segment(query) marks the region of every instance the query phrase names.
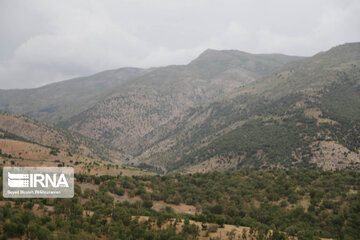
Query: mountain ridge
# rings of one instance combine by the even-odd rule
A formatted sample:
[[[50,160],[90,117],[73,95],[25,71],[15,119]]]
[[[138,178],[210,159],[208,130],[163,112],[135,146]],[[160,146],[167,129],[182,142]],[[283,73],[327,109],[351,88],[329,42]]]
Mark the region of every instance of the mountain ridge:
[[[62,119],[66,119],[67,115],[71,116],[82,111],[96,103],[97,99],[101,93],[112,88],[117,85],[133,79],[151,70],[132,68],[120,68],[122,69],[109,70],[86,77],[82,77],[49,84],[41,87],[32,89],[0,90],[0,109],[17,114],[24,115],[53,124]]]
[[[130,162],[146,168],[168,171],[205,171],[244,168],[319,168],[326,169],[359,168],[359,140],[356,134],[360,133],[358,122],[360,109],[351,106],[352,102],[360,106],[359,92],[360,76],[360,43],[351,43],[337,46],[308,58],[302,58],[277,54],[254,54],[233,50],[207,50],[187,65],[174,65],[137,72],[133,78],[126,78],[123,82],[97,94],[91,106],[87,105],[67,118],[56,122],[61,126],[80,133],[100,142],[113,146],[134,157]]]

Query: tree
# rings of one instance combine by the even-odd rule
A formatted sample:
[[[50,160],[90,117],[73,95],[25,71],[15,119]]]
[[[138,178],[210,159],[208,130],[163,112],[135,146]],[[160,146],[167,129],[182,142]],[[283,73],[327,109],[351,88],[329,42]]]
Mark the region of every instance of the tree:
[[[183,233],[187,234],[193,237],[192,238],[192,239],[196,239],[199,235],[200,231],[198,226],[195,224],[184,224],[183,229]]]
[[[21,237],[25,232],[25,226],[21,223],[5,222],[3,228],[4,234],[8,237]]]
[[[145,200],[142,205],[143,207],[149,209],[153,207],[153,202],[150,200]]]

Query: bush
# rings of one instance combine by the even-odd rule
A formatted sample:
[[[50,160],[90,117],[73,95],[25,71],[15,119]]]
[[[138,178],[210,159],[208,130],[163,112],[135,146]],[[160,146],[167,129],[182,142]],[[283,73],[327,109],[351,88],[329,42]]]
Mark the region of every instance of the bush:
[[[142,205],[143,207],[149,209],[153,207],[153,202],[149,200],[145,200]]]

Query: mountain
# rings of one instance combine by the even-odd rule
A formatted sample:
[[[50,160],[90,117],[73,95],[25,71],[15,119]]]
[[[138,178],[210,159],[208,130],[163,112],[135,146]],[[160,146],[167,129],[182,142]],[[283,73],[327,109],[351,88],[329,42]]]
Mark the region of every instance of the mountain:
[[[116,149],[97,142],[89,138],[67,130],[59,128],[55,128],[31,119],[25,117],[12,115],[4,112],[0,112],[0,138],[2,153],[5,153],[5,148],[9,151],[6,153],[14,158],[24,157],[26,154],[31,159],[41,161],[46,160],[51,155],[53,156],[62,155],[57,158],[67,158],[75,155],[91,159],[95,161],[110,161],[118,164],[125,162],[126,155],[125,155]]]
[[[299,167],[331,169],[354,168],[360,168],[360,156],[358,151],[360,146],[360,43],[351,43],[335,47],[326,52],[320,53],[312,57],[287,64],[279,70],[228,95],[211,103],[192,108],[180,117],[173,119],[171,123],[153,131],[151,135],[162,134],[158,141],[137,157],[136,161],[144,166],[154,165],[174,171],[202,171],[244,168],[290,168]]]
[[[19,112],[41,119],[47,119],[62,127],[89,137],[94,140],[111,146],[133,156],[130,162],[144,168],[162,171],[193,172],[244,168],[265,169],[316,168],[329,169],[360,168],[360,107],[360,43],[349,43],[338,46],[309,58],[292,57],[278,54],[253,54],[232,50],[219,51],[209,49],[187,65],[170,66],[144,70],[132,69],[134,75],[122,81],[113,81],[112,87],[94,90],[90,95],[87,81],[102,87],[103,81],[101,73],[92,79],[85,78],[83,83],[85,92],[81,101],[75,101],[75,94],[60,90],[58,94],[70,94],[73,98],[72,103],[66,103],[66,96],[57,102],[58,106],[66,106],[60,114],[56,112]],[[68,84],[68,91],[77,80],[71,80],[60,84]],[[31,90],[17,90],[20,97],[28,91],[41,91],[38,89]],[[54,91],[56,84],[43,87]],[[14,109],[26,106],[16,105],[9,105]],[[10,92],[3,90],[1,99]],[[54,101],[54,96],[49,96],[48,102]],[[27,104],[37,105],[30,99]]]
[[[208,49],[188,65],[171,66],[151,69],[124,68],[102,72],[89,77],[79,78],[52,84],[36,89],[12,90],[0,90],[0,109],[9,112],[22,115],[70,129],[99,141],[123,150],[127,153],[135,155],[145,150],[149,145],[158,140],[156,135],[149,139],[148,134],[166,124],[176,117],[180,116],[189,108],[208,103],[219,97],[256,80],[290,62],[302,58],[277,54],[251,54],[234,50],[219,51]]]
[[[138,155],[162,136],[150,134],[166,124],[171,124],[172,119],[179,117],[190,108],[211,102],[217,98],[229,93],[235,89],[246,85],[283,66],[286,63],[300,58],[276,54],[262,55],[251,54],[233,50],[223,51],[207,50],[196,59],[187,65],[162,67],[154,70],[138,78],[123,84],[112,90],[112,93],[89,109],[59,124],[64,127],[121,149],[125,152],[134,155]]]
[[[23,115],[53,124],[66,119],[81,112],[94,105],[101,98],[101,94],[117,86],[147,73],[152,70],[147,70],[135,68],[121,68],[121,69],[105,71],[88,77],[83,77],[55,83],[38,88],[32,89],[0,90],[0,109],[4,111],[11,112],[19,115]]]

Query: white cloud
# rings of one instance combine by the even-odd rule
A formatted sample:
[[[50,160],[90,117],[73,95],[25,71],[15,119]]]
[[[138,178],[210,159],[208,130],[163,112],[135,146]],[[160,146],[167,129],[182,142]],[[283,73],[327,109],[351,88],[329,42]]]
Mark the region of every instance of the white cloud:
[[[29,1],[13,0],[11,1],[0,1],[0,31],[2,38],[0,45],[0,88],[20,88],[35,87],[48,83],[73,77],[91,74],[102,70],[127,66],[148,67],[173,64],[183,64],[189,62],[206,48],[233,49],[257,53],[264,52],[278,52],[295,55],[311,55],[341,43],[359,40],[360,34],[359,22],[360,1],[320,0],[291,1],[281,0],[272,1],[260,0],[250,1],[240,0],[214,1],[196,0],[151,1],[143,0],[108,0],[104,1],[90,0],[64,1],[50,0],[37,0]]]

